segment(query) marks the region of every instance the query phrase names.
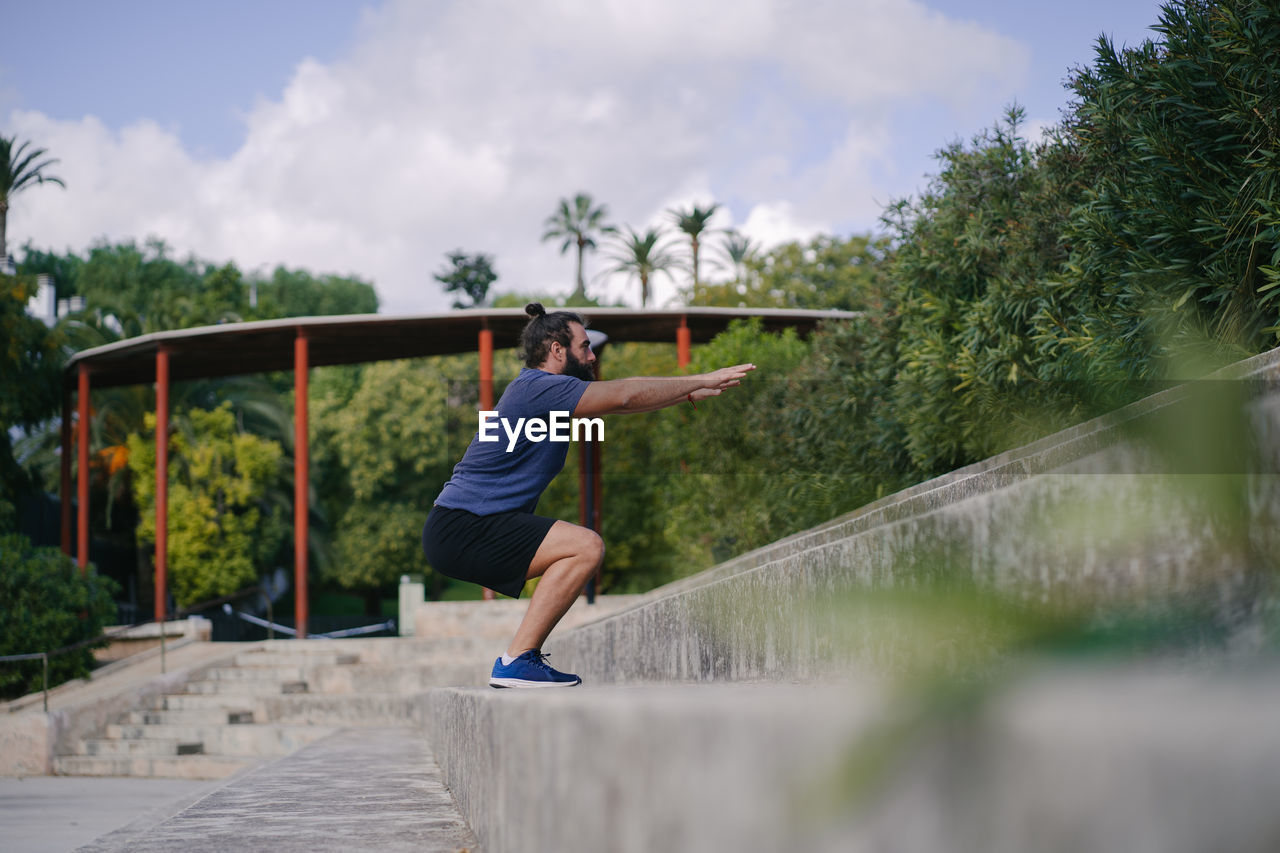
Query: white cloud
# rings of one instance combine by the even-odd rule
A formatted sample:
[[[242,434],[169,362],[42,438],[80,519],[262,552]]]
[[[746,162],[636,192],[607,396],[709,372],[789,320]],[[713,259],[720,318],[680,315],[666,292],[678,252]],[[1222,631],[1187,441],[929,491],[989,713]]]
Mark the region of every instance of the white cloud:
[[[245,144],[229,159],[201,160],[184,150],[174,134],[150,122],[112,131],[93,119],[61,123],[34,112],[13,112],[9,126],[57,156],[67,191],[45,188],[19,197],[10,218],[11,241],[82,250],[93,240],[162,236],[180,251],[253,269],[282,264],[373,279],[387,313],[441,310],[449,304],[430,275],[453,248],[495,254],[500,290],[567,292],[572,285],[573,258],[538,240],[558,198],[587,190],[621,223],[654,223],[674,204],[720,200],[726,205],[715,227],[733,225],[765,243],[806,238],[825,229],[874,226],[881,203],[898,190],[886,184],[895,144],[887,130],[891,113],[922,103],[960,109],[982,93],[998,106],[1002,82],[1025,74],[1025,48],[970,24],[955,23],[911,0],[832,2],[793,0],[509,3],[392,1],[366,18],[350,55],[334,64],[301,63],[280,97],[255,104],[245,115]],[[635,300],[635,287],[616,282],[599,285],[608,295]],[[663,284],[659,304],[675,291]]]
[[[766,250],[788,242],[805,242],[826,230],[825,225],[821,223],[803,221],[798,218],[793,204],[788,201],[780,200],[758,204],[754,207],[738,230],[759,243]]]

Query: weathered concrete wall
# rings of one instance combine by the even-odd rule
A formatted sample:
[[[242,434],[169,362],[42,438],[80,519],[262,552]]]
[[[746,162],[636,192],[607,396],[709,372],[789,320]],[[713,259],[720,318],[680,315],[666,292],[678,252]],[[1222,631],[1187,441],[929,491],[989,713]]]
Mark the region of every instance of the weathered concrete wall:
[[[1280,839],[1280,717],[1280,674],[1274,667],[1216,674],[1097,668],[1048,669],[977,701],[963,714],[952,708],[932,719],[870,684],[819,687],[802,685],[657,685],[529,691],[448,688],[431,691],[427,727],[443,776],[486,852],[518,851],[839,851],[843,853],[992,853],[1122,851],[1270,853]]]
[[[1105,612],[1116,607],[1157,620],[1192,614],[1198,636],[1185,645],[1216,649],[1258,646],[1268,611],[1275,607],[1280,521],[1280,349],[1238,364],[1214,380],[1175,388],[1107,416],[898,493],[854,512],[650,593],[642,601],[617,615],[554,636],[547,645],[561,665],[592,683],[819,678],[850,667],[891,671],[900,661],[910,640],[882,624],[857,618],[857,592],[967,584],[1013,597]],[[1224,393],[1247,389],[1247,402],[1223,405]],[[1257,446],[1253,455],[1221,453],[1251,442]]]

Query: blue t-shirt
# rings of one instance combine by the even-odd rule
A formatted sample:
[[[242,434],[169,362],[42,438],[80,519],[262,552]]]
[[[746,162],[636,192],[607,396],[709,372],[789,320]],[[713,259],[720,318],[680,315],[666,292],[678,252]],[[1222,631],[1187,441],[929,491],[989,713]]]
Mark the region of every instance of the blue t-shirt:
[[[434,503],[484,516],[509,511],[533,512],[542,493],[564,466],[568,442],[547,440],[528,441],[523,428],[509,453],[510,438],[500,422],[495,420],[488,433],[498,441],[482,442],[478,431]],[[589,383],[575,377],[526,367],[506,388],[496,407],[497,415],[514,429],[519,419],[538,418],[549,422],[551,412],[573,412]]]

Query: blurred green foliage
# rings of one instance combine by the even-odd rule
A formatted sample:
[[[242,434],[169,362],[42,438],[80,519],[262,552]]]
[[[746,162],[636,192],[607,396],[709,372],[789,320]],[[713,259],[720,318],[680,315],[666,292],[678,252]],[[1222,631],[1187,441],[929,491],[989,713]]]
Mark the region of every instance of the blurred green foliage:
[[[98,636],[104,626],[116,616],[112,597],[118,591],[111,579],[100,576],[92,569],[82,572],[71,559],[55,548],[33,546],[26,537],[11,533],[0,535],[0,655],[36,653],[50,651]],[[40,690],[42,683],[42,661],[37,660],[0,664],[0,698],[9,699]],[[49,661],[49,685],[53,686],[69,679],[87,676],[93,664],[92,649],[86,648],[52,657]]]

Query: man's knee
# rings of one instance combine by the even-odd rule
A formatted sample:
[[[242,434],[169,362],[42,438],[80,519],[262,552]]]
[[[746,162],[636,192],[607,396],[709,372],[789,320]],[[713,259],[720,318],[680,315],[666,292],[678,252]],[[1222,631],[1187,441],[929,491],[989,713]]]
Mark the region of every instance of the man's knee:
[[[582,528],[581,543],[579,547],[579,552],[584,561],[590,563],[592,570],[603,562],[605,547],[603,539],[594,531]]]

